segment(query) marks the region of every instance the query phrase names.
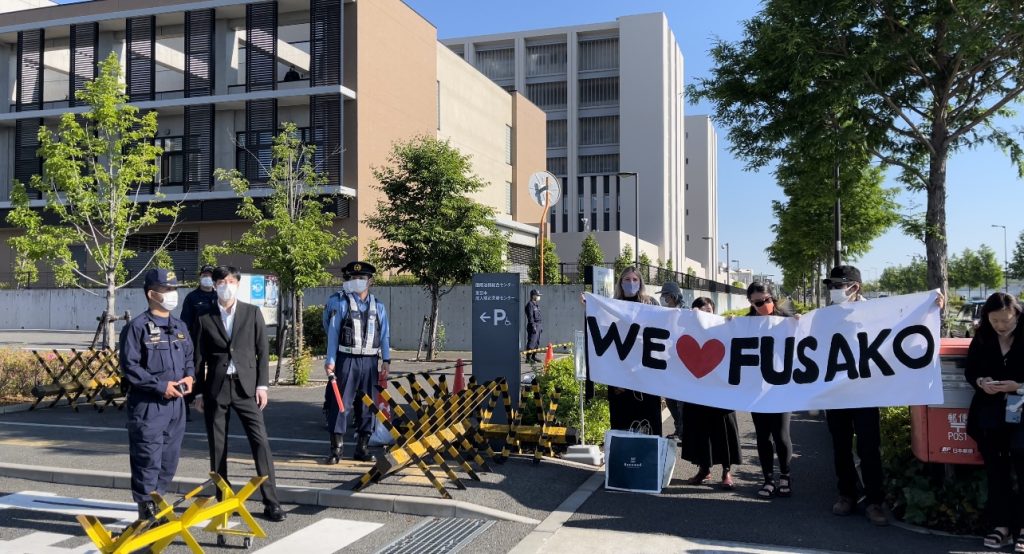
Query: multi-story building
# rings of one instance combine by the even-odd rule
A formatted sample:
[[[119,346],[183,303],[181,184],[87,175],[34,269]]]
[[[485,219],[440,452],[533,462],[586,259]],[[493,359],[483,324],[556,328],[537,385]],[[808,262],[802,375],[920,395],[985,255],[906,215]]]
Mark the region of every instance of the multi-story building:
[[[387,163],[394,142],[422,135],[443,137],[473,156],[474,169],[489,185],[475,196],[496,210],[499,226],[510,234],[512,262],[524,262],[534,250],[541,209],[528,198],[528,175],[545,160],[544,113],[521,95],[503,90],[437,42],[435,27],[399,0],[348,1],[336,0],[96,0],[74,4],[46,6],[6,13],[0,24],[0,52],[9,62],[0,64],[0,92],[11,100],[0,106],[0,265],[10,268],[11,253],[4,240],[14,232],[5,222],[11,181],[25,181],[42,170],[35,139],[40,126],[54,126],[62,113],[86,111],[74,94],[96,75],[97,62],[116,52],[125,71],[129,101],[143,110],[156,110],[159,124],[156,143],[163,148],[158,179],[143,192],[162,192],[166,201],[183,201],[186,206],[170,253],[185,275],[194,275],[201,247],[239,236],[248,226],[234,214],[240,201],[228,185],[213,178],[215,168],[238,168],[252,182],[252,196],[263,197],[273,138],[283,122],[295,122],[304,140],[317,146],[317,162],[326,173],[338,227],[356,238],[340,265],[364,254],[375,234],[364,223],[382,199],[371,170]],[[133,238],[130,247],[143,252],[162,240],[168,230],[157,227]],[[49,4],[43,0],[19,0],[19,7]],[[230,259],[243,266],[246,259]]]
[[[685,245],[687,256],[703,266],[705,273],[702,277],[718,281],[726,277],[721,270],[718,239],[717,150],[717,134],[708,115],[691,115],[684,118],[685,155],[684,159],[685,191],[684,195]]]
[[[560,256],[567,261],[575,260],[585,233],[594,233],[609,261],[626,245],[633,246],[638,231],[641,248],[652,259],[673,260],[674,267],[683,270],[694,268],[700,276],[702,264],[688,258],[685,232],[683,55],[663,13],[623,16],[613,22],[447,39],[441,41],[506,90],[522,92],[547,113],[547,169],[562,180],[563,199],[551,210],[548,222]],[[635,217],[638,196],[640,219]]]

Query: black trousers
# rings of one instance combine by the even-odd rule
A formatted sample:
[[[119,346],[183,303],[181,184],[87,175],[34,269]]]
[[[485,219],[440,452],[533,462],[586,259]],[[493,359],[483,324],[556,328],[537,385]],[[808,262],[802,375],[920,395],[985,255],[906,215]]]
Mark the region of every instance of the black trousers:
[[[864,490],[868,504],[879,504],[884,501],[883,476],[881,457],[880,418],[878,408],[854,408],[850,409],[831,409],[826,411],[826,419],[832,439],[834,458],[839,494],[855,500],[858,498],[858,477],[853,455],[853,436],[857,437],[856,444]]]
[[[988,499],[985,507],[987,519],[993,527],[1008,527],[1012,532],[1024,524],[1024,451],[1011,448],[1011,434],[1003,429],[994,429],[977,438],[979,451],[983,458],[988,484]],[[1017,491],[1013,489],[1011,472],[1015,472],[1017,477]]]
[[[252,454],[258,476],[269,476],[260,489],[264,505],[280,505],[277,496],[273,460],[262,412],[257,405],[255,397],[250,397],[245,394],[239,380],[226,377],[220,391],[215,395],[204,395],[204,414],[210,451],[211,468],[227,481],[228,433],[228,424],[232,408],[242,423]]]
[[[773,480],[774,472],[774,460],[777,453],[779,464],[779,470],[781,474],[789,474],[793,451],[792,442],[790,436],[790,421],[791,413],[751,413],[752,419],[755,427],[757,447],[762,472],[766,481]]]

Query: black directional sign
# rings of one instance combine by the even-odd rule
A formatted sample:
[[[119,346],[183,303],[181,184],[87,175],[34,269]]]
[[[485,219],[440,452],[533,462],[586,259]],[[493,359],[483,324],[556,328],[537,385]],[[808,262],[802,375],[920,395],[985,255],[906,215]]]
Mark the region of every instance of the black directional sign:
[[[480,383],[501,377],[507,380],[513,406],[518,406],[520,385],[519,341],[520,333],[520,276],[516,273],[475,274],[473,279],[472,318],[472,373]],[[495,419],[504,422],[504,411],[499,409],[495,411]]]

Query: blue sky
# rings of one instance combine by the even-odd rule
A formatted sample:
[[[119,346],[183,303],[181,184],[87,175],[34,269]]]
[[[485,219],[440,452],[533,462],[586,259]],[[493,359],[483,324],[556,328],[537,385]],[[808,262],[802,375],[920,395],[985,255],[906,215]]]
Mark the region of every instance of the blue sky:
[[[735,40],[741,37],[741,23],[757,12],[760,2],[750,0],[732,0],[725,2],[698,2],[691,0],[524,0],[506,1],[456,0],[405,0],[415,9],[435,25],[441,38],[608,21],[622,15],[660,11],[666,14],[685,58],[685,78],[687,84],[710,74],[711,61],[707,53],[715,39]],[[1003,258],[1003,232],[991,224],[1006,224],[1011,254],[1017,236],[1024,227],[1024,184],[1007,158],[995,148],[985,148],[957,153],[949,161],[947,213],[950,254],[985,243],[994,248],[1001,263]],[[764,249],[772,242],[770,200],[783,198],[769,169],[754,173],[744,172],[744,164],[730,153],[725,129],[719,127],[719,232],[721,241],[730,243],[731,257],[755,271],[779,275],[779,270],[768,262]],[[915,254],[924,255],[924,245],[894,229],[875,241],[871,252],[854,263],[860,267],[866,279],[875,279],[886,266],[904,264]],[[904,192],[899,199],[906,206],[917,206],[916,211],[923,211],[925,195]],[[710,106],[687,104],[687,115],[710,113]],[[1024,117],[1017,116],[1011,125],[1024,126]]]

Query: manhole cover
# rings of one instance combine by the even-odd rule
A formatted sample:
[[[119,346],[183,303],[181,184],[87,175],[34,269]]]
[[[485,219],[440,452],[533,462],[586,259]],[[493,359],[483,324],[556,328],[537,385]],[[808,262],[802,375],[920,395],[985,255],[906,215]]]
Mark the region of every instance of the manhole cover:
[[[477,536],[494,524],[493,520],[457,518],[440,518],[428,517],[422,522],[413,527],[405,534],[378,552],[378,554],[453,554],[458,552],[467,545]]]

